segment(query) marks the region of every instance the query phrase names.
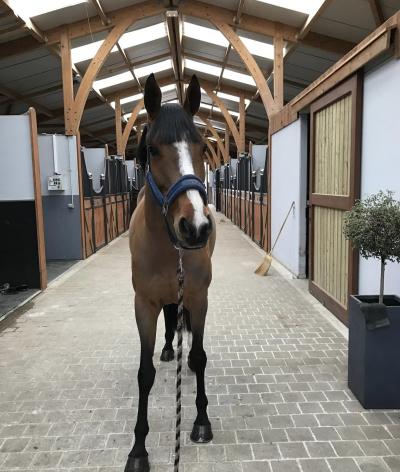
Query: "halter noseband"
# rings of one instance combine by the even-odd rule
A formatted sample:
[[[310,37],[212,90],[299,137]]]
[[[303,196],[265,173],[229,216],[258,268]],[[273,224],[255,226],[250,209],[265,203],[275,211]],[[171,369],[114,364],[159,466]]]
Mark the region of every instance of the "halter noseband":
[[[189,190],[197,190],[199,193],[205,205],[207,205],[207,192],[204,184],[200,178],[193,174],[183,175],[170,187],[165,195],[162,194],[155,181],[151,171],[149,146],[147,149],[147,161],[146,180],[156,203],[160,206],[162,214],[164,218],[168,234],[172,243],[175,248],[196,249],[196,248],[185,247],[178,240],[175,234],[171,229],[167,219],[167,215],[170,207],[177,198],[183,193]]]

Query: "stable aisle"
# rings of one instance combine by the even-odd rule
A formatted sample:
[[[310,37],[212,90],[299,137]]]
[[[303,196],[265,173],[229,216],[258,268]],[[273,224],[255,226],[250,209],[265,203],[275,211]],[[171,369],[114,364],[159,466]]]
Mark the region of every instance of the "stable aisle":
[[[206,376],[210,415],[214,431],[214,442],[204,446],[190,445],[189,434],[195,415],[195,378],[185,365],[183,387],[184,444],[182,458],[184,472],[337,472],[400,471],[400,416],[398,411],[364,411],[346,387],[347,342],[311,301],[273,268],[265,279],[252,273],[263,257],[227,219],[218,213],[218,232],[205,341],[209,361]],[[134,316],[127,235],[123,235],[90,259],[77,264],[22,310],[0,325],[0,471],[20,470],[86,472],[122,472],[132,442],[138,395],[136,378],[139,358],[139,345]],[[161,364],[159,358],[164,339],[163,321],[160,317],[155,357],[157,375],[149,403],[150,433],[147,440],[153,472],[172,472],[174,439],[175,363]]]

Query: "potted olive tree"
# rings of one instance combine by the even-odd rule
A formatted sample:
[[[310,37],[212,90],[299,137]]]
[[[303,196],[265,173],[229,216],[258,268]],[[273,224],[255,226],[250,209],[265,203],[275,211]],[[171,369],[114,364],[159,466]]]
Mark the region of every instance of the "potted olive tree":
[[[363,200],[357,201],[352,210],[346,213],[344,220],[344,235],[360,253],[363,258],[377,258],[380,262],[380,294],[360,295],[351,295],[349,301],[349,349],[348,382],[351,390],[365,408],[400,408],[400,297],[384,294],[385,269],[387,262],[400,262],[400,203],[394,199],[393,192],[381,192]]]

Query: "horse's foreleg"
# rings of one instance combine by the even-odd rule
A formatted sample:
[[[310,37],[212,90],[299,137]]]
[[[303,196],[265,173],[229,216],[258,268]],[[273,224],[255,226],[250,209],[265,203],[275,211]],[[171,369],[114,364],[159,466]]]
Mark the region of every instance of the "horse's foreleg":
[[[203,443],[211,441],[213,437],[211,425],[208,416],[207,411],[208,401],[205,390],[205,370],[207,362],[207,357],[203,347],[204,328],[207,309],[207,299],[205,295],[204,299],[193,308],[190,313],[190,317],[192,332],[192,346],[189,355],[189,362],[190,368],[196,373],[197,389],[196,403],[197,411],[197,416],[190,436],[192,441],[198,443]]]
[[[161,353],[160,360],[166,362],[173,360],[174,358],[173,340],[177,324],[177,304],[170,304],[163,307],[165,324],[165,340],[166,342],[163,348]]]
[[[136,320],[140,337],[141,347],[140,367],[138,373],[139,399],[137,418],[135,429],[135,441],[133,449],[129,454],[127,463],[125,468],[125,472],[147,472],[150,470],[147,451],[145,445],[146,437],[149,431],[148,418],[148,397],[154,382],[156,372],[153,363],[153,358],[156,335],[157,319],[159,311],[156,307],[136,295],[135,302],[135,308]]]

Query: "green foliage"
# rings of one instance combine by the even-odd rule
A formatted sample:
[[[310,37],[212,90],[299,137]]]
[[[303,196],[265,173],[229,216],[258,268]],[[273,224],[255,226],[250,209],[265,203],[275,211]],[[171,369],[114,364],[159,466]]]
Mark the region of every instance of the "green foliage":
[[[388,191],[384,192],[380,192],[365,199],[357,201],[351,211],[346,212],[344,219],[344,227],[343,231],[346,238],[350,240],[355,248],[358,249],[361,255],[366,258],[379,258],[384,264],[388,261],[395,261],[400,262],[400,202],[393,199],[393,192]]]

